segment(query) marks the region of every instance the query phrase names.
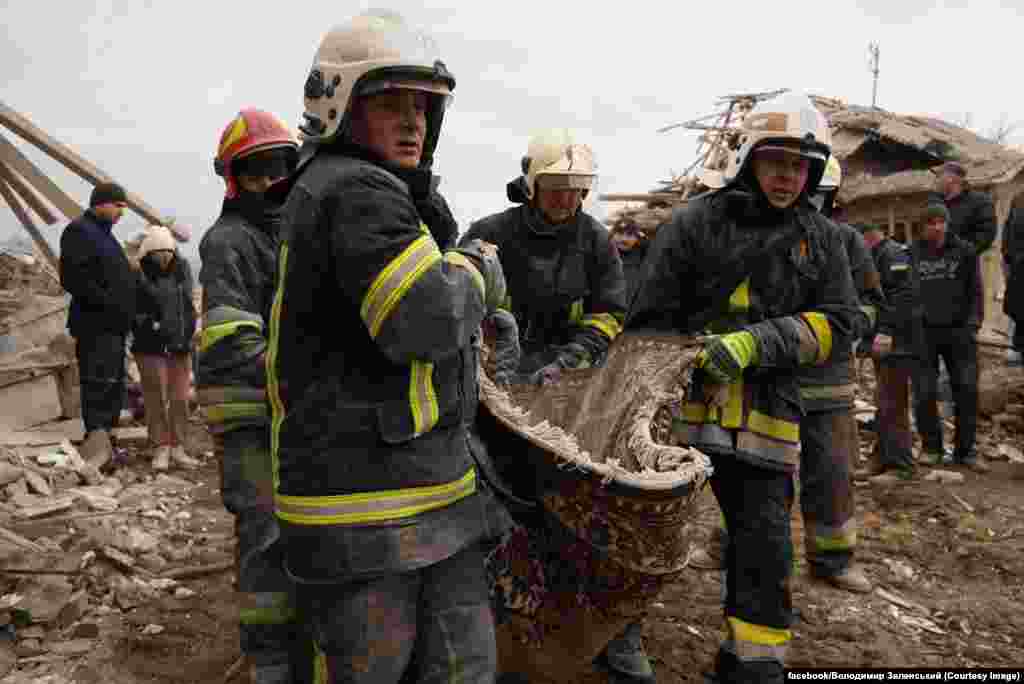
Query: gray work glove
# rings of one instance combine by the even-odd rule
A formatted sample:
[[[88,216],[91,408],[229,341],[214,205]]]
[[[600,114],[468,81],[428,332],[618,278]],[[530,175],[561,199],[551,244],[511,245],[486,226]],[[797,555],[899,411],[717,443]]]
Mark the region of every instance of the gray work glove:
[[[494,312],[505,301],[507,288],[505,278],[501,264],[497,254],[497,246],[475,239],[466,245],[455,250],[470,259],[477,268],[483,277],[485,285],[485,305],[488,312]]]
[[[517,322],[511,313],[502,309],[498,309],[488,316],[484,323],[493,327],[495,333],[494,340],[494,348],[495,368],[494,379],[497,385],[505,387],[510,385],[519,366],[521,354]]]
[[[571,343],[560,348],[554,361],[535,371],[529,378],[530,383],[538,386],[542,386],[557,383],[560,379],[563,370],[570,370],[590,367],[592,361],[589,352],[579,344]]]

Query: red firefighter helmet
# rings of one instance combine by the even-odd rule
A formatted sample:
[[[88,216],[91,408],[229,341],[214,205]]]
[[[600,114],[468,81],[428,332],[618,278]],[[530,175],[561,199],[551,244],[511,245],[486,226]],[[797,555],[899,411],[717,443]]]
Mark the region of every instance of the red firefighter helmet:
[[[255,153],[277,148],[284,148],[297,151],[298,145],[290,129],[276,116],[268,112],[254,108],[244,108],[238,114],[225,128],[220,137],[217,153],[214,163],[215,173],[224,178],[227,185],[225,196],[230,199],[238,195],[238,183],[232,168],[232,162]]]

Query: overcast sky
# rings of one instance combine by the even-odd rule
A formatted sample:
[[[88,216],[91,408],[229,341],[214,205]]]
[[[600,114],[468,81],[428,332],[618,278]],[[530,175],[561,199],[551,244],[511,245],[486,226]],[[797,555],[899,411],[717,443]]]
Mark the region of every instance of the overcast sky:
[[[301,120],[303,84],[322,34],[367,6],[393,9],[432,31],[458,83],[437,153],[436,171],[444,177],[442,187],[462,225],[507,206],[503,187],[516,173],[531,133],[542,128],[566,125],[594,148],[600,168],[601,192],[646,192],[694,159],[696,139],[682,131],[655,133],[664,125],[711,113],[718,95],[786,87],[870,105],[869,41],[881,44],[879,106],[899,113],[923,113],[956,120],[971,112],[974,127],[984,132],[1003,117],[1024,121],[1024,88],[1018,86],[1016,54],[1024,25],[1020,0],[776,0],[772,2],[692,3],[636,0],[609,3],[525,0],[509,3],[470,1],[352,3],[305,0],[296,4],[179,0],[0,0],[6,35],[0,46],[1,99],[159,208],[198,228],[189,252],[219,212],[224,187],[211,162],[221,130],[243,105],[272,110],[296,127]],[[90,187],[37,153],[21,146],[84,205]],[[117,233],[126,238],[144,226],[140,218],[128,213]],[[9,210],[0,208],[0,228],[17,225]],[[56,241],[63,225],[44,229]]]

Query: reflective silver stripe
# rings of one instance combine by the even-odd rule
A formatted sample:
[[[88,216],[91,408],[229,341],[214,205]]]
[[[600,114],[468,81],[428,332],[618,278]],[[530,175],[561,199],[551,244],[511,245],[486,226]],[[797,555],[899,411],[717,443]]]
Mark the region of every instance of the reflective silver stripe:
[[[449,506],[476,492],[476,472],[472,468],[459,480],[440,485],[375,492],[356,493],[345,495],[314,497],[279,495],[275,496],[276,516],[288,522],[307,525],[352,525],[369,524],[409,518],[424,512]]]
[[[204,319],[205,325],[209,326],[232,322],[247,321],[258,323],[261,327],[265,324],[263,316],[229,306],[218,306],[205,313]]]
[[[266,391],[262,388],[258,388],[242,386],[208,386],[196,390],[196,402],[202,406],[206,406],[236,402],[249,403],[263,402],[266,398]]]
[[[433,363],[415,361],[411,363],[410,374],[410,403],[414,424],[414,433],[417,437],[431,430],[439,420],[439,409],[435,390],[433,384]]]
[[[732,432],[715,424],[706,423],[700,424],[683,423],[676,431],[676,435],[687,445],[694,446],[702,445],[713,446],[728,450],[733,448]]]
[[[800,393],[802,398],[809,399],[835,399],[852,400],[855,398],[856,386],[852,384],[845,384],[843,385],[808,385],[800,387]]]
[[[431,235],[423,235],[410,244],[379,273],[364,297],[361,307],[361,316],[372,337],[376,338],[383,324],[394,308],[423,272],[443,258]]]
[[[788,465],[795,465],[799,464],[800,442],[790,443],[774,440],[746,430],[742,430],[737,433],[736,449],[767,460]]]

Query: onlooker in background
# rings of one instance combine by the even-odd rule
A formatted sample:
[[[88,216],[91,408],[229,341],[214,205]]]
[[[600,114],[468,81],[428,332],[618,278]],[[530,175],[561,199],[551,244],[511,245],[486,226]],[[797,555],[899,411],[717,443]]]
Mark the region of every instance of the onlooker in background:
[[[181,467],[193,467],[199,464],[187,454],[188,402],[191,366],[190,351],[197,318],[193,303],[194,280],[188,261],[177,254],[175,239],[170,230],[162,226],[155,225],[149,227],[139,250],[141,272],[139,280],[139,311],[133,331],[132,352],[139,367],[150,440],[153,450],[153,469],[166,471],[172,461]]]
[[[949,214],[947,225],[948,232],[970,243],[978,255],[986,251],[993,243],[996,237],[997,227],[995,212],[991,198],[986,194],[971,190],[967,181],[965,168],[957,162],[946,162],[936,170],[936,193],[929,202],[944,204]]]
[[[95,186],[90,198],[89,209],[66,227],[61,237],[60,272],[61,284],[72,296],[68,322],[69,333],[76,338],[76,354],[80,372],[83,421],[86,435],[81,451],[91,465],[98,468],[107,463],[113,455],[111,434],[119,419],[124,397],[126,336],[135,319],[137,276],[120,244],[112,233],[113,226],[119,221],[126,206],[126,193],[122,187],[113,183],[102,183]]]
[[[866,246],[870,249],[881,283],[886,302],[879,307],[876,331],[868,336],[863,346],[870,351],[874,364],[877,386],[877,407],[876,428],[878,444],[866,474],[872,477],[891,469],[908,474],[913,471],[912,435],[909,417],[911,377],[916,367],[921,337],[921,316],[919,275],[914,253],[909,247],[887,237],[880,225],[860,225]]]
[[[1005,312],[1010,318],[1009,335],[1014,348],[1008,351],[1008,362],[1015,364],[1022,364],[1022,352],[1024,352],[1024,326],[1019,324],[1024,324],[1024,204],[1014,203],[1003,229],[1002,250],[1004,273],[1006,283],[1003,307]]]
[[[983,289],[977,254],[968,243],[947,231],[948,212],[942,204],[930,204],[926,211],[923,239],[914,245],[913,250],[919,267],[924,326],[921,364],[914,383],[917,425],[921,434],[926,457],[938,466],[942,464],[944,453],[942,428],[937,407],[938,362],[941,357],[949,370],[954,394],[956,435],[953,462],[981,472],[989,468],[978,459],[975,449],[978,397],[977,334],[983,319]]]
[[[643,280],[643,265],[649,244],[648,236],[633,219],[625,217],[620,219],[613,225],[611,233],[612,239],[619,252],[627,285],[627,306],[631,303]]]

